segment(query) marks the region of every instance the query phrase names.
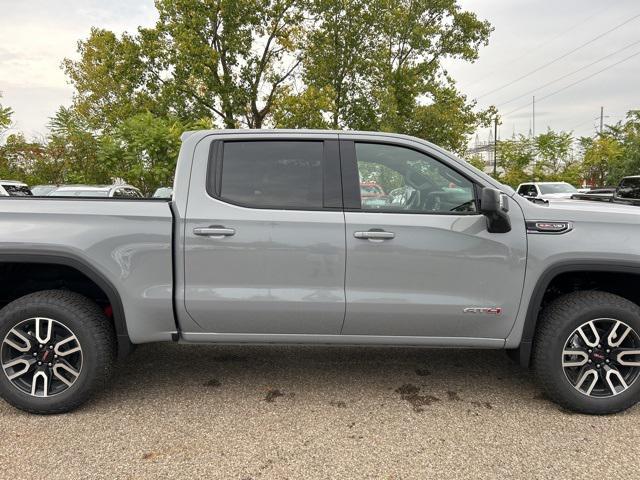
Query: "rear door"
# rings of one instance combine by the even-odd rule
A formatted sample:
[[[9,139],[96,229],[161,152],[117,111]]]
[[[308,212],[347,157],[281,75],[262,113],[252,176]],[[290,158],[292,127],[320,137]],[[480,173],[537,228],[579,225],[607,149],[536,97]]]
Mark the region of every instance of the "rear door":
[[[185,308],[203,333],[310,334],[339,334],[345,314],[344,276],[345,264],[345,231],[340,178],[339,148],[336,135],[300,135],[288,139],[278,135],[236,136],[210,141],[208,165],[193,163],[185,229]]]
[[[511,210],[512,231],[495,235],[487,232],[486,219],[478,210],[478,187],[471,178],[408,141],[401,144],[354,140],[341,141],[347,245],[346,291],[347,309],[343,334],[359,335],[505,339],[515,320],[522,292],[525,269],[526,239],[523,216],[516,204]],[[375,183],[385,193],[374,199],[361,194],[363,187]]]

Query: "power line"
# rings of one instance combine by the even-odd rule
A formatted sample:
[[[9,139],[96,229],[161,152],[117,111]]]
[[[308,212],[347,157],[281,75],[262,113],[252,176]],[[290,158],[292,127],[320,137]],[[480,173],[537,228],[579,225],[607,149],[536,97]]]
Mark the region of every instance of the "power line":
[[[533,53],[537,51],[542,47],[547,45],[564,36],[590,20],[599,15],[604,11],[610,9],[610,5],[605,5],[605,7],[598,10],[584,19],[563,30],[551,38],[541,42],[523,54],[503,62],[498,63],[497,66],[510,65],[529,56]],[[468,88],[481,82],[494,75],[495,75],[495,70],[487,75],[486,75],[474,81],[463,88]]]
[[[531,75],[559,61],[589,45],[627,24],[639,17],[640,17],[640,13],[639,13],[619,24],[593,38],[558,57],[557,57],[537,68],[503,85],[481,95],[475,98],[478,100],[494,93],[514,84]]]
[[[639,55],[640,55],[640,51],[639,51],[631,55],[602,69],[595,72],[553,92],[537,99],[537,103],[538,102],[542,101],[570,88],[599,74],[631,59]],[[502,115],[504,118],[524,108],[528,108],[530,103],[527,103]]]
[[[580,68],[555,79],[533,89],[523,94],[513,98],[509,100],[498,105],[498,107],[502,107],[522,98],[528,96],[533,93],[545,88],[579,72],[589,68],[594,65],[599,63],[607,59],[640,43],[640,39],[622,48],[600,58]]]

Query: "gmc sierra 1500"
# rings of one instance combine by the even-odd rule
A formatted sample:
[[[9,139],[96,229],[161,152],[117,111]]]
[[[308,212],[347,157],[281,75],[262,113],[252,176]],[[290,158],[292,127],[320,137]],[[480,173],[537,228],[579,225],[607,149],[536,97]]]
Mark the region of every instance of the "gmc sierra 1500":
[[[640,394],[640,209],[625,205],[569,201],[538,205],[530,202],[462,160],[422,140],[400,135],[355,132],[263,131],[202,131],[185,133],[176,170],[173,200],[4,197],[0,200],[0,395],[14,406],[34,413],[57,413],[75,408],[107,380],[117,356],[124,358],[133,344],[162,341],[197,343],[303,343],[494,348],[508,350],[523,366],[531,366],[548,396],[568,409],[595,414],[620,411],[636,403]],[[384,193],[363,203],[361,190],[374,183]]]

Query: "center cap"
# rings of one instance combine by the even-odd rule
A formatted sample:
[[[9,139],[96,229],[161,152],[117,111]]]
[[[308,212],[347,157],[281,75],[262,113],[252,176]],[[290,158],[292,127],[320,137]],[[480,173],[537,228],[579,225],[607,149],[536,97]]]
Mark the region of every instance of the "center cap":
[[[601,361],[605,360],[606,356],[605,352],[603,350],[597,349],[595,351],[594,349],[591,355],[592,356],[594,360]]]
[[[47,349],[41,353],[41,360],[42,362],[46,362],[47,361],[49,356],[50,356],[51,351]]]

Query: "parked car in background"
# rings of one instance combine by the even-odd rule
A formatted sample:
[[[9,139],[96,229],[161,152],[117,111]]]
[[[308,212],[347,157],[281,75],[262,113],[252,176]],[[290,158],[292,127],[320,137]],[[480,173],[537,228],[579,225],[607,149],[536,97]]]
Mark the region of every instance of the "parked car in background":
[[[32,193],[27,184],[19,181],[9,180],[0,180],[0,196],[32,196]]]
[[[574,194],[578,193],[578,190],[567,182],[531,182],[520,184],[516,190],[518,194],[526,198],[531,199],[547,200],[550,199],[569,199]]]
[[[572,199],[583,200],[601,201],[619,203],[640,206],[640,175],[638,176],[632,176],[624,177],[616,188],[611,188],[595,189],[583,194],[575,194],[571,196]]]
[[[579,192],[571,196],[572,199],[579,200],[586,200],[599,201],[610,202],[612,199],[616,189],[616,187],[606,187],[600,188],[592,189],[587,192]]]
[[[173,188],[171,187],[159,187],[154,193],[152,197],[153,198],[172,198],[173,192]]]
[[[630,176],[623,178],[613,195],[613,201],[619,203],[623,203],[640,206],[640,176]]]
[[[61,185],[38,185],[31,188],[31,189],[33,196],[47,196],[49,195],[54,191],[61,187]]]
[[[48,196],[61,197],[104,197],[127,198],[144,198],[139,189],[129,185],[65,185],[51,192]]]

